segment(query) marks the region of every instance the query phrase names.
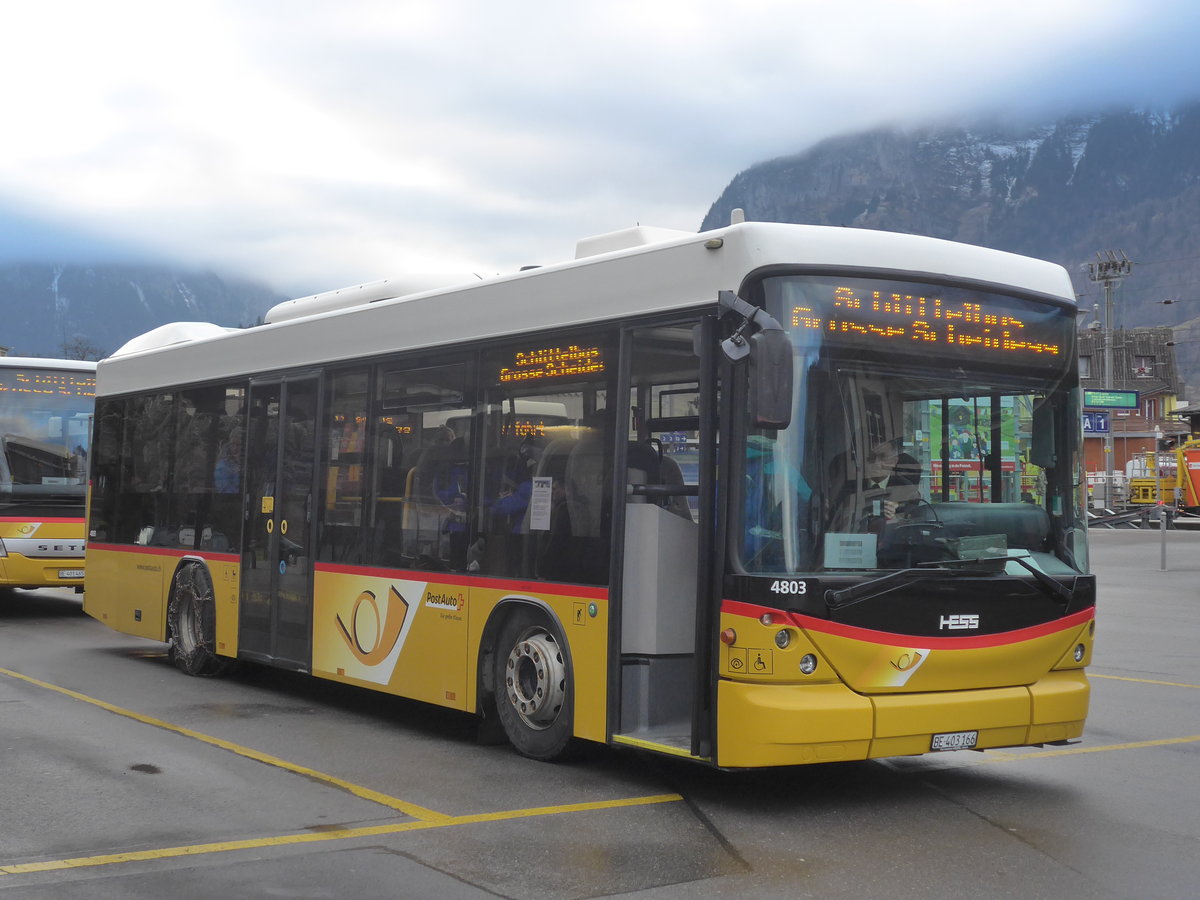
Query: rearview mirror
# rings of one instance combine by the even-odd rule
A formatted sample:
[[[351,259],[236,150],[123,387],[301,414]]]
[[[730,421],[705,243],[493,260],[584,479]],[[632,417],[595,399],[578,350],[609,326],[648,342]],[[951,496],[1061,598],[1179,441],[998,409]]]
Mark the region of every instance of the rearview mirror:
[[[1056,462],[1055,447],[1056,420],[1054,408],[1046,400],[1033,409],[1031,444],[1029,458],[1031,463],[1044,469],[1054,468]]]
[[[793,364],[792,346],[787,334],[781,330],[768,329],[756,333],[750,337],[749,390],[750,411],[755,427],[770,429],[785,429],[790,425],[792,404]]]

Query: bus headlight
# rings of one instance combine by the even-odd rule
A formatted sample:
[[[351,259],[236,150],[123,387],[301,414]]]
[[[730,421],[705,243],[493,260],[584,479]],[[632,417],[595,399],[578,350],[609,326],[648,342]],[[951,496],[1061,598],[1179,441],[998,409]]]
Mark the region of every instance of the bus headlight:
[[[789,631],[785,629],[779,631],[775,634],[774,641],[776,645],[779,649],[784,649],[788,647],[791,639]]]
[[[1087,650],[1083,644],[1078,644],[1074,650],[1074,660],[1078,663],[1083,661]]]
[[[799,663],[799,668],[802,674],[806,675],[810,675],[816,670],[818,663],[817,657],[813,654],[805,654],[801,659]]]

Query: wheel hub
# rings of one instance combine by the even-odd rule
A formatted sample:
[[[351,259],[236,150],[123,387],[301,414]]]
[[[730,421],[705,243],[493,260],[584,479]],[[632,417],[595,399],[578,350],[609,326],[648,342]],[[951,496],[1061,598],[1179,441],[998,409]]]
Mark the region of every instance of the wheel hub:
[[[540,630],[518,640],[508,656],[505,675],[507,699],[518,714],[531,728],[543,729],[551,725],[557,717],[565,699],[566,669],[559,646],[550,634]]]

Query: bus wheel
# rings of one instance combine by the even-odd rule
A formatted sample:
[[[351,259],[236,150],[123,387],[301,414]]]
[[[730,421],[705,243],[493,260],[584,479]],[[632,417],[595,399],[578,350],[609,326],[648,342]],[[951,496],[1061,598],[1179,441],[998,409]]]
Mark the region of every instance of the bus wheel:
[[[510,615],[500,632],[495,657],[496,704],[499,719],[509,740],[521,755],[540,760],[551,760],[562,756],[568,747],[573,731],[572,694],[570,674],[561,640],[554,626],[542,615],[530,609],[521,609]]]
[[[221,674],[230,668],[231,661],[217,656],[215,652],[215,599],[211,579],[206,567],[198,565],[188,565],[181,568],[175,576],[167,613],[170,636],[170,656],[177,668],[190,675],[200,676]]]

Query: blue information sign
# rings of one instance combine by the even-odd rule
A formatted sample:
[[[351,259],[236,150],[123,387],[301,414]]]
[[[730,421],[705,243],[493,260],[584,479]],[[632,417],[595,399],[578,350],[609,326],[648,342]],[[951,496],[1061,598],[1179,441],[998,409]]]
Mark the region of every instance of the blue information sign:
[[[1083,430],[1085,436],[1091,434],[1110,434],[1110,412],[1086,412],[1082,414]]]

